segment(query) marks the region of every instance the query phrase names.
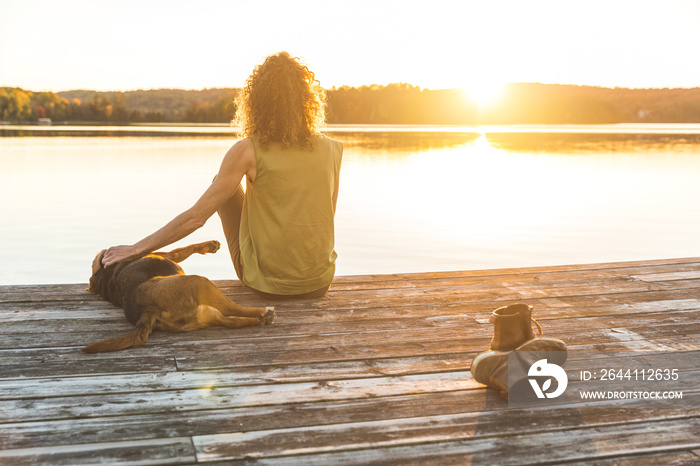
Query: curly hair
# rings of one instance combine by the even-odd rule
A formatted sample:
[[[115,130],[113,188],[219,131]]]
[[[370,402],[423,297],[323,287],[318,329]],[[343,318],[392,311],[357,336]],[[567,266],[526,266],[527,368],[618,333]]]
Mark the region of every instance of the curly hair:
[[[296,58],[292,58],[287,52],[281,52],[266,58],[264,62],[256,67],[248,79],[244,88],[237,98],[237,109],[234,122],[242,131],[245,137],[256,136],[261,147],[267,149],[270,143],[279,143],[284,147],[295,146],[313,148],[312,138],[325,124],[325,94],[312,72]]]

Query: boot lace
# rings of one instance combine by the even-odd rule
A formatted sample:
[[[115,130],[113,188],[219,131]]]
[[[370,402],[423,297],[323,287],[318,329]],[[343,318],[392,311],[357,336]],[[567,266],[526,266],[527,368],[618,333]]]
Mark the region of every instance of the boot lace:
[[[543,332],[541,327],[539,323],[532,317],[530,317],[531,321],[535,324],[538,330],[540,335],[543,335]]]

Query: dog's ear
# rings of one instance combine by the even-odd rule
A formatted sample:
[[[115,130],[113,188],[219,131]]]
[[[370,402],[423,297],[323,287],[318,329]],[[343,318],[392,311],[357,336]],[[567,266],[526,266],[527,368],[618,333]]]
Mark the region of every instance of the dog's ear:
[[[95,283],[96,275],[103,269],[102,260],[103,257],[106,252],[106,248],[98,253],[92,263],[92,274],[89,280],[89,286],[86,291],[97,293],[99,291],[95,287]]]
[[[98,253],[92,263],[92,274],[93,276],[103,267],[102,263],[102,259],[106,253],[107,249],[104,249]]]

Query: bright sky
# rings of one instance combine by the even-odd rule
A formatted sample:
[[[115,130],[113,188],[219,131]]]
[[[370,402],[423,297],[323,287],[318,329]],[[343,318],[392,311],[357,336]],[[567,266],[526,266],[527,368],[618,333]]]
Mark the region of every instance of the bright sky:
[[[79,89],[116,90],[167,88],[241,87],[254,66],[268,55],[284,49],[304,59],[324,87],[405,82],[427,88],[486,87],[492,83],[519,82],[562,83],[628,87],[700,87],[700,60],[696,60],[700,41],[700,0],[550,0],[481,1],[341,0],[278,1],[264,0],[164,0],[2,0],[0,23],[0,86],[15,86],[34,91]]]

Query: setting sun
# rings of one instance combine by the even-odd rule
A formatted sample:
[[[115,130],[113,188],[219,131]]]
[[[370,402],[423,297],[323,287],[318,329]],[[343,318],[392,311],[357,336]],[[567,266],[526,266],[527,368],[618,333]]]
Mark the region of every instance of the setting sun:
[[[462,89],[467,100],[474,102],[481,108],[483,108],[496,102],[502,96],[505,84],[497,81],[476,81],[465,85]]]

